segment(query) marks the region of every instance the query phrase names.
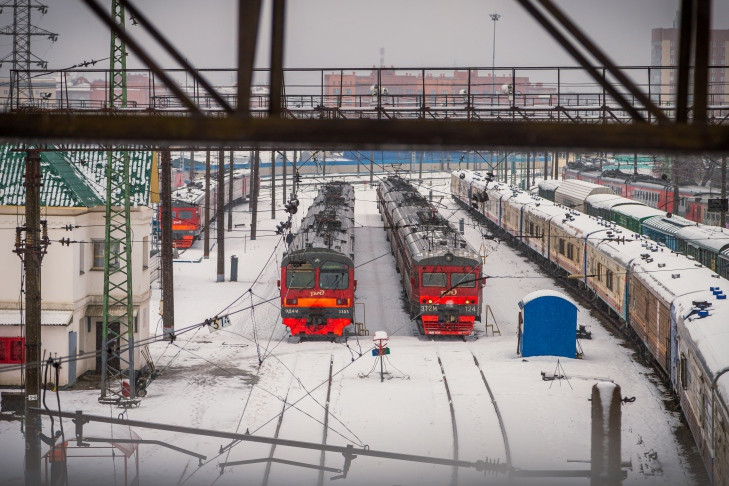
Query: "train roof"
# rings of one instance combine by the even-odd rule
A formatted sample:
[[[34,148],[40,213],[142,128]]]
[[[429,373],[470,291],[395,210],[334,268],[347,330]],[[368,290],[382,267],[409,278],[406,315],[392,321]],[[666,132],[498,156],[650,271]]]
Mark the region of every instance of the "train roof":
[[[538,186],[540,190],[554,191],[560,186],[563,181],[555,179],[550,179],[552,180],[544,180],[540,182],[539,182]]]
[[[694,259],[673,251],[650,240],[642,245],[644,249],[640,254],[640,258],[633,261],[632,270],[634,278],[646,283],[649,288],[657,293],[664,302],[670,303],[679,296],[702,290],[709,284],[713,285],[720,280],[717,274],[699,263]]]
[[[728,247],[729,247],[729,230],[714,226],[700,225],[702,226],[689,226],[682,228],[675,233],[677,237],[683,240],[689,240],[697,246],[707,249],[717,253]]]
[[[319,193],[312,202],[296,234],[287,251],[287,255],[302,251],[319,249],[336,251],[350,258],[354,258],[354,189],[351,184],[340,182],[330,182],[321,187]]]
[[[729,282],[725,279],[717,279],[717,281],[706,282],[702,291],[682,296],[674,300],[671,311],[678,322],[682,322],[685,331],[690,337],[695,349],[700,350],[697,355],[708,372],[710,379],[717,380],[717,391],[724,397],[725,403],[729,403],[729,355],[727,351],[729,344],[729,300],[725,299],[719,300],[710,287],[719,287],[725,296],[729,291]],[[706,304],[712,304],[705,307],[709,314],[702,318],[698,312]]]
[[[658,215],[645,219],[642,223],[643,225],[649,227],[667,234],[674,234],[682,228],[689,226],[694,226],[697,224],[680,216],[672,215],[670,218],[665,215]]]
[[[585,198],[585,202],[590,204],[592,207],[604,209],[610,209],[616,206],[626,204],[646,206],[643,203],[611,193],[601,193],[599,194],[593,194]]]
[[[409,249],[412,258],[420,264],[443,264],[443,258],[448,258],[447,264],[466,266],[473,266],[480,265],[482,261],[480,256],[470,245],[428,201],[418,190],[405,180],[397,177],[388,177],[380,183],[381,196],[391,215],[393,224],[397,226],[397,231]]]
[[[571,179],[569,180],[564,180],[555,191],[555,202],[569,202],[571,205],[578,202],[584,205],[585,198],[591,195],[598,194],[613,194],[612,190],[608,187],[580,180]]]
[[[612,211],[628,216],[637,220],[643,220],[650,217],[666,215],[666,212],[658,209],[643,205],[635,204],[625,204],[613,208]]]

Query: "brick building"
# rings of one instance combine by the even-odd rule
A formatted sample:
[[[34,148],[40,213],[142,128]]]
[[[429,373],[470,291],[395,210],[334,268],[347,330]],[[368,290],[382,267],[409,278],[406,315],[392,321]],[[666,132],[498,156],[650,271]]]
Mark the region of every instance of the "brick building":
[[[396,100],[419,102],[424,92],[426,104],[442,104],[463,101],[465,95],[470,94],[475,103],[492,101],[497,104],[509,104],[508,90],[510,85],[516,95],[548,95],[556,93],[556,88],[533,82],[526,76],[513,76],[509,74],[498,73],[492,78],[491,72],[475,70],[433,71],[423,70],[411,72],[385,68],[374,68],[368,73],[353,71],[349,73],[333,73],[325,75],[324,93],[329,104],[333,104],[341,98],[341,106],[349,106],[361,104],[376,93],[375,86],[379,84],[381,93]]]
[[[672,28],[652,28],[651,51],[651,66],[664,68],[651,70],[650,80],[651,98],[661,105],[673,104],[675,100],[677,77],[677,67],[679,51],[679,19],[678,12]],[[712,29],[710,33],[709,66],[721,66],[709,70],[708,86],[709,106],[715,106],[729,103],[729,29]]]

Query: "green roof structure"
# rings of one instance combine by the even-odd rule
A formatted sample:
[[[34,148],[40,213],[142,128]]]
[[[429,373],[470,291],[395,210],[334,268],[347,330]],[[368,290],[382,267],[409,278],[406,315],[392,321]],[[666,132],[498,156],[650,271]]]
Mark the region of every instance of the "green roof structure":
[[[92,207],[105,205],[106,195],[106,166],[109,152],[96,147],[75,145],[62,148],[49,147],[41,152],[42,189],[41,205],[52,207]],[[0,206],[23,206],[25,202],[24,171],[26,154],[20,145],[2,144],[0,148]],[[152,172],[154,165],[154,152],[147,150],[129,150],[128,154],[130,159],[130,205],[149,205],[152,191]]]

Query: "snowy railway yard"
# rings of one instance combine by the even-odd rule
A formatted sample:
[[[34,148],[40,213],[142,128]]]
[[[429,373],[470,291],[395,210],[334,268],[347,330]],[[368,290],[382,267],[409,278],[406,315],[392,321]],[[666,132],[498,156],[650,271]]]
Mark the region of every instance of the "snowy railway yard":
[[[99,390],[66,390],[46,396],[47,407],[89,414],[344,447],[468,462],[485,461],[492,473],[469,468],[359,455],[351,461],[346,477],[330,481],[343,473],[346,458],[340,453],[192,435],[134,427],[141,439],[161,441],[205,457],[199,458],[155,444],[139,445],[139,484],[255,484],[434,485],[457,484],[588,484],[589,478],[569,478],[569,471],[590,471],[591,389],[599,381],[610,380],[621,386],[622,396],[636,399],[622,406],[622,459],[630,464],[624,484],[698,484],[690,465],[692,452],[678,443],[675,432],[681,425],[679,414],[667,409],[668,394],[652,371],[635,360],[632,351],[585,307],[579,306],[578,322],[592,332],[592,340],[581,340],[582,360],[546,356],[522,358],[517,355],[518,302],[532,290],[562,288],[519,251],[485,233],[449,196],[448,175],[424,182],[420,190],[439,202],[442,214],[454,224],[465,218],[465,236],[474,248],[486,255],[484,301],[491,308],[500,333],[487,332],[482,321],[468,339],[423,337],[404,309],[401,285],[377,209],[375,190],[367,181],[355,182],[355,246],[357,321],[365,323],[370,336],[350,336],[336,341],[299,341],[289,337],[280,317],[277,283],[284,244],[273,228],[286,215],[279,209],[276,219],[270,219],[270,191],[264,187],[259,202],[258,239],[247,239],[250,216],[247,205],[236,206],[234,222],[241,226],[226,234],[226,257],[237,254],[240,269],[237,282],[227,282],[217,284],[214,248],[209,259],[203,259],[200,241],[182,255],[174,267],[176,341],[150,344],[151,355],[161,373],[138,408],[124,410],[98,403]],[[134,457],[126,464],[121,453],[108,448],[70,448],[68,466],[69,484],[124,484],[125,466],[130,481],[136,474]],[[23,484],[23,439],[18,422],[0,422],[1,441],[0,483]],[[391,353],[385,359],[383,381],[378,359],[371,355],[374,331],[387,331]],[[121,437],[130,433],[128,426],[86,425],[98,437]],[[213,333],[199,323],[212,316],[229,314],[233,325]],[[315,194],[314,186],[303,186],[298,196],[304,210]],[[553,471],[556,477],[534,477],[526,477],[535,471]],[[63,420],[67,441],[73,434],[73,422]],[[159,305],[159,287],[154,284],[155,305]],[[506,463],[515,469],[511,476],[504,472]],[[50,421],[44,417],[44,432],[50,430]],[[557,375],[558,379],[545,381],[543,375]]]

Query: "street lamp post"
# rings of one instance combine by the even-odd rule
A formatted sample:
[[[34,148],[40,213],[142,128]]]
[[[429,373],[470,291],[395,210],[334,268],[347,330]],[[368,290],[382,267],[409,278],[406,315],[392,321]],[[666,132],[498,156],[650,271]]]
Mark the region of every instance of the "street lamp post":
[[[491,105],[493,105],[495,90],[495,79],[494,75],[495,57],[495,34],[496,22],[500,19],[501,15],[497,13],[492,13],[494,14],[490,14],[490,17],[493,22],[493,32],[492,55],[492,86],[491,101]]]

